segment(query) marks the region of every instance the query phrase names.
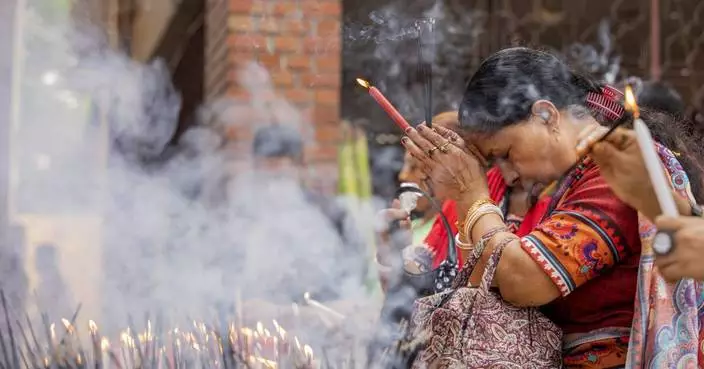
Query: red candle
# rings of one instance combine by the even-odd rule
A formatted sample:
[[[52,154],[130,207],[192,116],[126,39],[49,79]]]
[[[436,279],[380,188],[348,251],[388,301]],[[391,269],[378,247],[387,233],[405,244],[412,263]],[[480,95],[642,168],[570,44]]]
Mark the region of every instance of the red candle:
[[[372,86],[366,81],[362,79],[357,78],[357,82],[362,86],[368,89],[369,93],[377,102],[381,107],[389,116],[394,122],[402,131],[406,132],[407,129],[411,127],[405,119],[384,95],[376,87]]]

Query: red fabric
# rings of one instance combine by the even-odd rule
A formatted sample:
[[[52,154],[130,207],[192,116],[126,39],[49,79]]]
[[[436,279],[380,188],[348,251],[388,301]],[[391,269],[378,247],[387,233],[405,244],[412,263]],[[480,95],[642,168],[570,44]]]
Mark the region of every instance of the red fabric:
[[[433,262],[433,266],[436,267],[447,257],[447,252],[448,236],[446,232],[440,216],[437,216],[433,225],[425,240],[426,244],[434,254]],[[521,237],[527,235],[536,226],[543,216],[549,205],[550,197],[543,198],[526,214],[523,222],[516,234]],[[498,204],[502,200],[506,192],[507,187],[498,168],[494,167],[487,172],[487,181],[491,199]],[[454,201],[448,200],[442,204],[442,212],[446,217],[452,229],[453,233],[452,237],[458,232],[456,225],[458,218]],[[462,265],[461,255],[459,249],[457,251],[460,261],[460,265]]]

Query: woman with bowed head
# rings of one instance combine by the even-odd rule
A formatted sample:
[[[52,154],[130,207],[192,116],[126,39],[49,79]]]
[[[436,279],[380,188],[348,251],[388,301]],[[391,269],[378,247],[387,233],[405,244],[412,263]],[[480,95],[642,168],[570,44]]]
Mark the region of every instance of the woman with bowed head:
[[[666,367],[696,361],[698,325],[663,327],[679,319],[692,319],[697,322],[695,289],[687,290],[692,300],[674,302],[672,289],[657,299],[663,303],[683,305],[663,312],[671,315],[672,320],[649,325],[648,315],[653,306],[639,304],[649,300],[658,287],[641,291],[638,287],[639,273],[648,272],[641,267],[641,251],[651,243],[650,234],[640,234],[639,214],[611,190],[593,160],[581,157],[576,147],[582,130],[600,124],[590,112],[589,97],[605,93],[604,87],[572,72],[566,64],[551,54],[527,48],[509,48],[495,53],[485,60],[468,82],[459,111],[460,126],[457,133],[437,127],[432,130],[423,125],[409,130],[402,142],[410,153],[420,161],[434,183],[437,192],[456,201],[459,233],[457,237],[465,254],[470,250],[482,255],[469,283],[475,286],[494,247],[503,249],[493,283],[505,301],[517,306],[540,307],[542,312],[563,330],[563,361],[566,368]],[[507,185],[517,184],[535,194],[549,183],[559,179],[556,191],[548,196],[540,217],[524,236],[508,232],[502,211],[492,201],[484,170],[489,165],[498,166]],[[664,347],[657,328],[677,330],[677,334]],[[662,147],[661,155],[668,160],[676,160],[670,151]]]

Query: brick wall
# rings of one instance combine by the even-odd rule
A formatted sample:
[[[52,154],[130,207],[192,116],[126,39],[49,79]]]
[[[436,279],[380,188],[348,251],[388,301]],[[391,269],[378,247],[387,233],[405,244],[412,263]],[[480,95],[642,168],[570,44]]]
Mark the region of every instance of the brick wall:
[[[246,91],[237,84],[237,67],[254,59],[268,70],[277,93],[298,106],[314,127],[317,143],[308,148],[306,157],[327,176],[335,176],[335,167],[340,130],[341,35],[340,37],[342,0],[207,0],[206,28],[205,94],[208,101],[225,95],[239,99],[248,99]]]

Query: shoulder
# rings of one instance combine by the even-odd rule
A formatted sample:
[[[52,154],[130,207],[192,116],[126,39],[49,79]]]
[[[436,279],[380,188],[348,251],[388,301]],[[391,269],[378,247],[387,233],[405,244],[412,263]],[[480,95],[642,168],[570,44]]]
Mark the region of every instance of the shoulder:
[[[570,189],[553,212],[557,215],[567,215],[574,220],[578,220],[587,227],[607,238],[618,243],[627,248],[639,249],[638,212],[618,198],[601,175],[598,166],[592,162],[587,162]]]

